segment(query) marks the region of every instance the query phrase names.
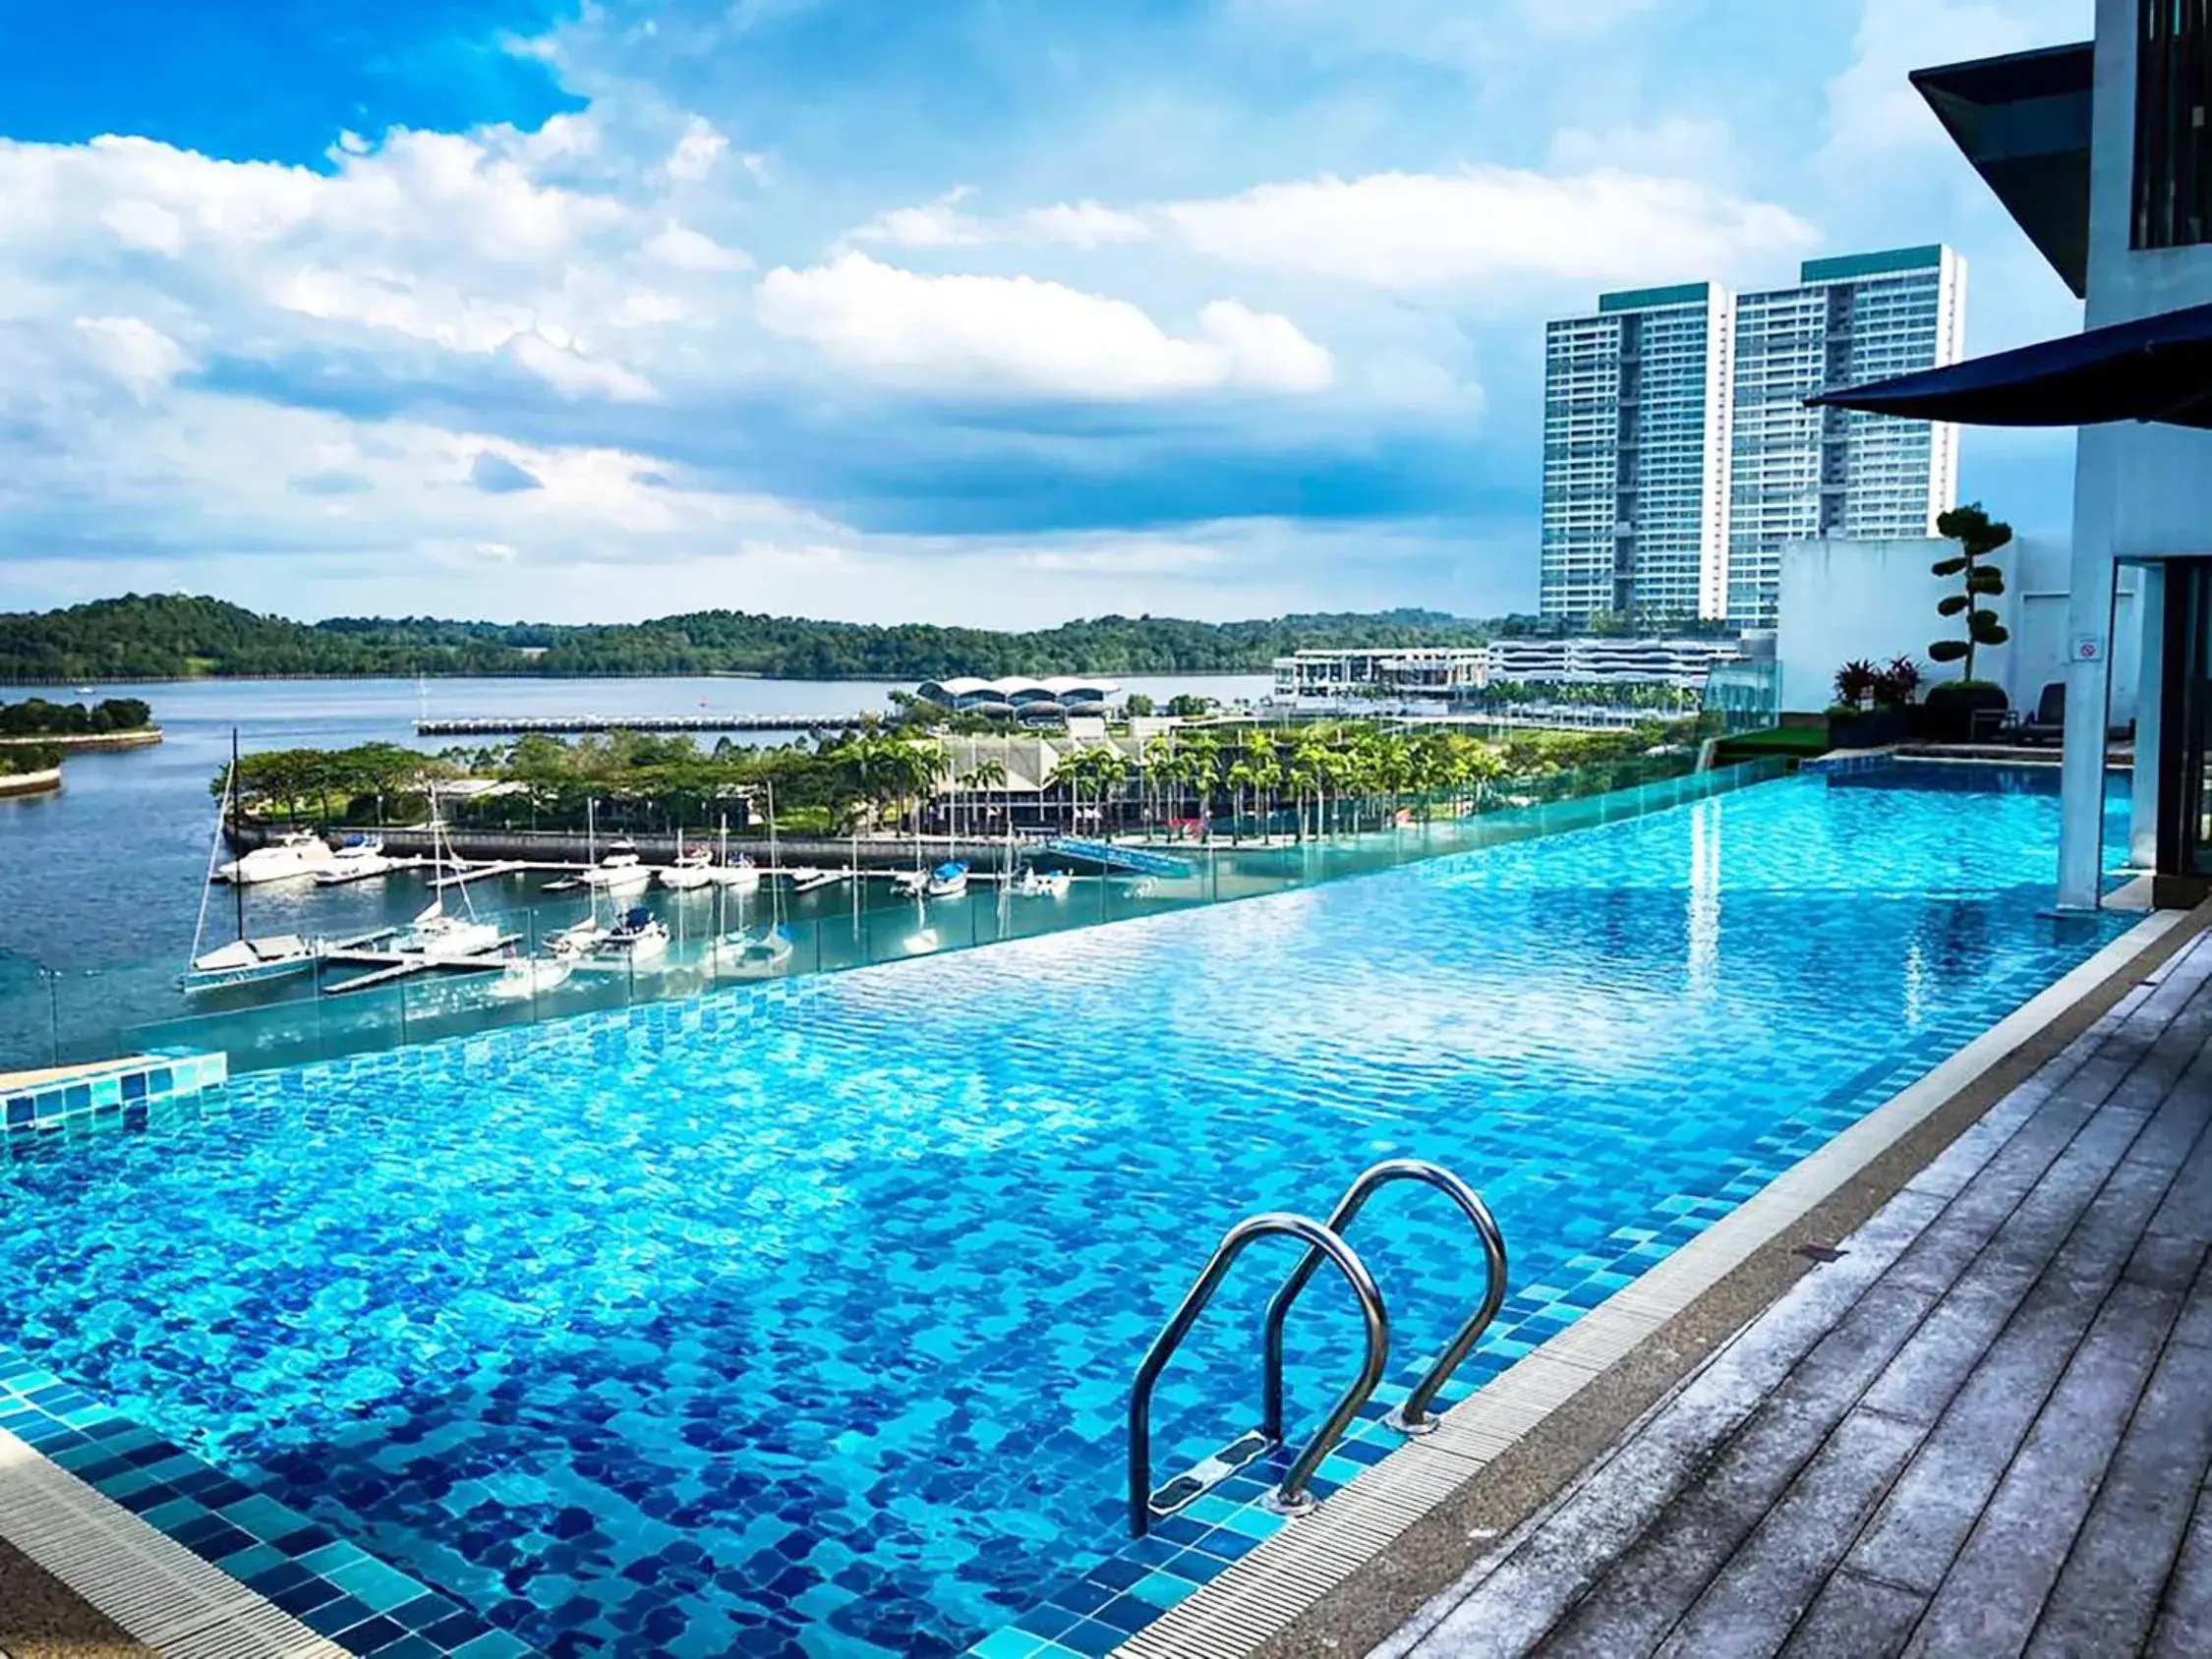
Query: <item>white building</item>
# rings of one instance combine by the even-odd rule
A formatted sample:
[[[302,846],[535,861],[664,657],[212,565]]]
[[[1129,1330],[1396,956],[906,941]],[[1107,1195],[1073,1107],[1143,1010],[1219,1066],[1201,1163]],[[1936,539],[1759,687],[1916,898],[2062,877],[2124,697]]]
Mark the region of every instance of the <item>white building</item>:
[[[1338,699],[1367,696],[1447,700],[1461,691],[1485,689],[1491,684],[1668,685],[1687,690],[1701,689],[1715,662],[1735,659],[1739,649],[1733,640],[1597,638],[1505,639],[1475,647],[1356,650],[1305,650],[1273,661],[1277,697]]]
[[[1827,535],[1889,539],[1932,534],[1935,516],[1956,502],[1956,429],[1876,415],[1805,408],[1804,399],[1825,388],[1952,363],[1963,353],[1964,262],[1950,249],[1935,246],[1806,261],[1795,285],[1733,296],[1710,282],[1602,295],[1597,313],[1548,323],[1540,609],[1544,616],[1577,623],[1599,612],[1724,618],[1751,627],[1774,623],[1782,544]]]
[[[1360,649],[1308,649],[1273,660],[1274,692],[1277,697],[1338,699],[1370,695],[1410,698],[1447,698],[1460,689],[1481,687],[1486,680],[1489,652],[1484,646]]]
[[[1594,637],[1499,640],[1489,646],[1488,680],[1530,684],[1666,685],[1686,690],[1702,689],[1715,663],[1736,659],[1740,653],[1737,642],[1730,639],[1663,639]]]
[[[2084,332],[1894,381],[1838,388],[1826,401],[1924,420],[2078,428],[2066,634],[2066,715],[2058,900],[2065,907],[2093,907],[2101,899],[2108,728],[2121,702],[2119,629],[2131,625],[2138,648],[2129,852],[2152,871],[2159,903],[2194,903],[2212,889],[2212,818],[2206,814],[2206,732],[2212,729],[2212,398],[2205,367],[2212,334],[2212,8],[2201,0],[2096,0],[2096,40],[1917,72],[1912,80],[1968,160],[2085,308]],[[2126,566],[2136,567],[2133,617],[2122,616]]]
[[[1956,504],[1957,440],[1955,427],[1835,409],[1807,409],[1805,400],[1828,386],[1852,385],[1957,362],[1963,354],[1964,261],[1948,248],[1933,246],[1804,262],[1797,286],[1741,294],[1735,302],[1725,616],[1743,625],[1770,626],[1775,621],[1781,548],[1785,543],[1824,537],[1890,540],[1933,535],[1936,516]]]
[[[1730,332],[1728,295],[1711,282],[1601,295],[1597,313],[1547,324],[1541,607],[1544,616],[1580,622],[1599,612],[1717,616],[1724,598],[1725,507]]]
[[[1956,620],[1938,617],[1938,601],[1958,591],[1957,579],[1934,577],[1931,564],[1957,551],[1956,544],[1934,537],[1898,540],[1824,540],[1786,544],[1780,555],[1780,607],[1775,652],[1779,665],[1778,708],[1783,711],[1817,713],[1831,704],[1835,673],[1847,660],[1864,659],[1881,666],[1898,657],[1911,657],[1933,680],[1953,671],[1929,665],[1928,643],[1960,633]],[[2004,573],[2007,593],[1984,602],[2012,636],[2007,644],[1980,653],[1976,675],[2004,686],[2013,710],[2033,711],[2046,686],[2066,677],[2071,547],[2064,537],[2020,536],[1986,561]],[[2121,725],[2133,718],[2137,619],[2136,572],[2123,572],[2117,606],[2115,681],[2111,719]]]

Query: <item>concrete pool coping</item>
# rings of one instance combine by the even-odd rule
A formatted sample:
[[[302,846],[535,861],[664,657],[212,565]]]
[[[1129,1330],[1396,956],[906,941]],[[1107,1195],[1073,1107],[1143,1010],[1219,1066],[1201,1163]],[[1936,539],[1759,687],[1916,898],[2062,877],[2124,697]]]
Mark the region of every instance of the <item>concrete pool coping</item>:
[[[1289,1659],[1293,1655],[1366,1652],[1391,1635],[1493,1541],[1528,1519],[1743,1325],[1776,1299],[1815,1262],[1803,1252],[1834,1245],[1905,1184],[1929,1160],[2190,940],[2212,927],[2212,902],[2189,912],[2154,912],[1767,1185],[1744,1203],[1445,1413],[1435,1434],[1403,1444],[1309,1516],[1283,1528],[1115,1650],[1131,1659]]]
[[[185,1659],[346,1659],[342,1648],[52,1461],[6,1429],[0,1429],[0,1535],[29,1566],[0,1573],[0,1590],[8,1593],[7,1618],[12,1650],[33,1655],[48,1644],[67,1654],[157,1652]]]

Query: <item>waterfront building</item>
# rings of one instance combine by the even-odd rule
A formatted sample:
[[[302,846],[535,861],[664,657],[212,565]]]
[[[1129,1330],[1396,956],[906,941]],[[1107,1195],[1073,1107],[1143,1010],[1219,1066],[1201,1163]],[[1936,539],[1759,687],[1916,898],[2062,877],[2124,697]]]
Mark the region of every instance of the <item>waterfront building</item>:
[[[1796,285],[1740,294],[1734,306],[1724,611],[1726,619],[1748,627],[1775,625],[1783,544],[1820,538],[1890,541],[1934,535],[1936,517],[1956,503],[1957,428],[1832,408],[1808,408],[1805,401],[1828,386],[1853,384],[1954,363],[1963,355],[1964,262],[1948,247],[1929,246],[1805,261]]]
[[[1493,684],[1665,685],[1687,690],[1701,688],[1715,663],[1735,659],[1740,650],[1734,639],[1666,639],[1591,636],[1496,640],[1483,646],[1303,651],[1273,660],[1276,697],[1332,700],[1376,696],[1409,700],[1447,700]]]
[[[1100,715],[1120,687],[1109,681],[1074,677],[1034,678],[1017,675],[988,680],[968,675],[922,681],[915,696],[955,712],[994,718],[1058,721],[1073,715]]]
[[[1540,608],[1543,616],[1577,624],[1602,612],[1662,616],[1717,616],[1724,598],[1731,298],[1711,282],[1603,294],[1595,314],[1552,321],[1546,328],[1543,490]]]
[[[1742,626],[1773,626],[1783,544],[1826,536],[1890,540],[1932,535],[1936,516],[1956,502],[1956,429],[1805,405],[1822,388],[1954,363],[1963,353],[1964,261],[1950,248],[1931,246],[1804,261],[1797,284],[1735,295],[1708,282],[1604,294],[1596,312],[1547,324],[1540,613],[1572,626],[1600,613],[1724,619]]]
[[[1702,688],[1715,665],[1740,657],[1739,642],[1726,638],[1664,639],[1592,636],[1555,639],[1499,640],[1490,644],[1487,680],[1525,684],[1663,685],[1689,691]]]
[[[1449,698],[1458,691],[1486,684],[1489,648],[1484,646],[1361,649],[1307,649],[1273,660],[1274,695],[1281,698],[1344,698],[1376,695],[1406,698]]]

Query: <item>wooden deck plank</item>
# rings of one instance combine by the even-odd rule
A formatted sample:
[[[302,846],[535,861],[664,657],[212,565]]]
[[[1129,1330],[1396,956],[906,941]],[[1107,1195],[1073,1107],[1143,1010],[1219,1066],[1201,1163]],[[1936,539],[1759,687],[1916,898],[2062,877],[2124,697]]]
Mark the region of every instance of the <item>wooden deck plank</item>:
[[[1564,1496],[1454,1588],[1459,1599],[1381,1651],[1396,1654],[1699,1655],[2081,1654],[2212,1651],[2212,939],[2186,948],[1989,1113],[1868,1224],[1872,1258],[1825,1266],[1752,1324]]]
[[[2152,1627],[2164,1589],[2182,1550],[2199,1489],[2212,1457],[2212,1350],[2169,1338],[2027,1647],[2032,1659],[2135,1651]]]

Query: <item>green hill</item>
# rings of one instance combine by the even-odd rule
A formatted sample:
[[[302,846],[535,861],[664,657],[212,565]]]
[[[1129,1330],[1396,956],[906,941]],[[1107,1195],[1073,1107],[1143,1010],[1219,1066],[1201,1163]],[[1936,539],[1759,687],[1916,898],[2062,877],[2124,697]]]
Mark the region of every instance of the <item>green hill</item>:
[[[34,683],[240,676],[524,674],[550,676],[744,673],[778,677],[913,680],[946,675],[1202,673],[1263,670],[1273,657],[1301,648],[1468,643],[1528,628],[1526,618],[1496,624],[1413,608],[1372,614],[1321,613],[1217,624],[1172,618],[1105,616],[1027,633],[911,624],[883,627],[727,611],[709,611],[611,626],[511,625],[420,618],[338,618],[308,625],[205,598],[133,595],[48,612],[0,614],[0,681]]]

